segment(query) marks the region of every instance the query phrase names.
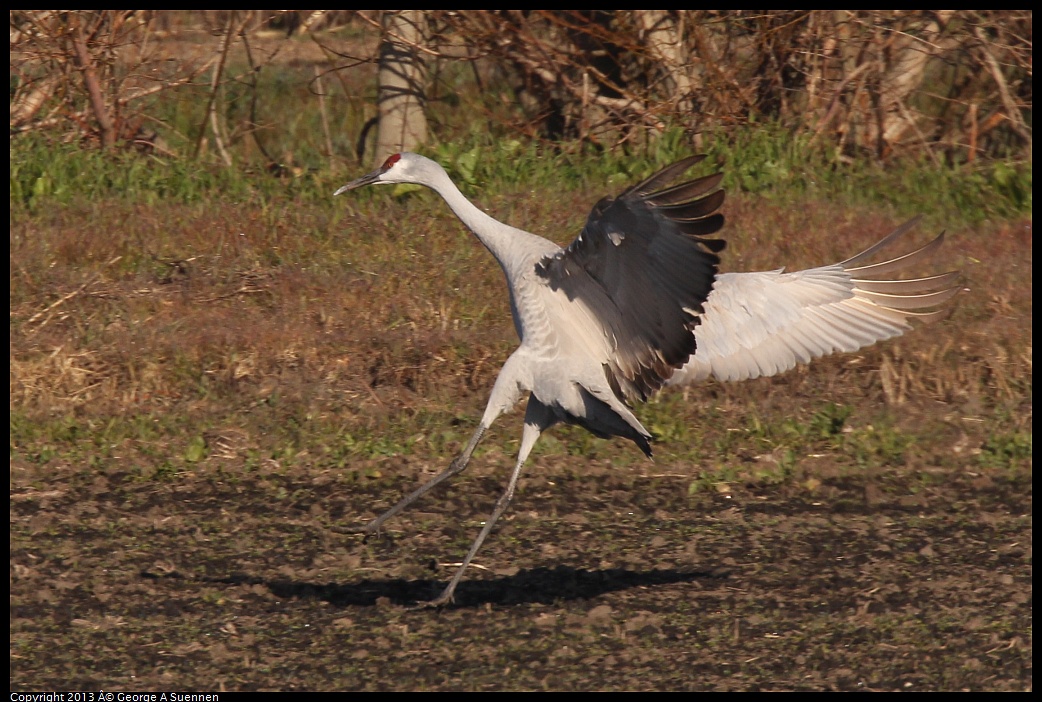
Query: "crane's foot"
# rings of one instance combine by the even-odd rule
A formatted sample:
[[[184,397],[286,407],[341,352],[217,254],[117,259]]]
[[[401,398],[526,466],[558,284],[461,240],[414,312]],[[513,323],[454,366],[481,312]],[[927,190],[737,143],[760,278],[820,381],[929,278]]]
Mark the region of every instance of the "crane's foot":
[[[337,526],[330,527],[330,531],[343,534],[368,534],[365,527]]]
[[[341,534],[358,535],[362,535],[362,544],[367,543],[368,539],[375,534],[379,534],[379,528],[374,529],[371,524],[359,527],[355,526],[334,526],[329,528],[332,532]]]
[[[441,595],[430,601],[420,602],[408,608],[410,610],[439,609],[448,605],[453,604],[454,600],[453,593],[454,588],[447,588]]]

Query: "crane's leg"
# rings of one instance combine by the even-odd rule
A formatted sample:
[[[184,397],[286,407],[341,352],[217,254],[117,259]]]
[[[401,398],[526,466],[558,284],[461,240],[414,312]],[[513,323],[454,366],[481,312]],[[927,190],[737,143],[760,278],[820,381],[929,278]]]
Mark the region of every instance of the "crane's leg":
[[[368,536],[379,531],[382,525],[389,519],[394,516],[442,482],[464,470],[481,438],[487,429],[487,424],[480,424],[461,454],[452,461],[448,468],[401,499],[398,503],[362,528],[361,532]]]
[[[522,439],[516,465],[511,475],[506,489],[497,502],[493,511],[452,579],[444,591],[435,599],[426,605],[431,606],[442,606],[452,602],[454,592],[461,579],[464,572],[491,531],[497,521],[511,502],[520,475],[521,469],[540,434],[558,421],[553,412],[532,395],[527,405]]]
[[[501,370],[493,387],[490,398],[478,427],[461,454],[452,461],[447,469],[404,497],[395,505],[359,530],[352,530],[369,536],[379,531],[384,523],[441,483],[464,470],[468,464],[475,449],[485,432],[498,416],[515,405],[520,398],[521,388],[518,379],[523,361],[516,355],[512,355]]]

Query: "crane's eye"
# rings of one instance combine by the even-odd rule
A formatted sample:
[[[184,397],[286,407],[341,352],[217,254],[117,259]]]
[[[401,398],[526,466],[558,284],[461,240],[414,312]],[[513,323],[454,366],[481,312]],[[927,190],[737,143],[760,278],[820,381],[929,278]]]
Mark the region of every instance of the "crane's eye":
[[[398,162],[401,158],[401,154],[396,153],[388,157],[383,166],[383,170],[388,170]]]

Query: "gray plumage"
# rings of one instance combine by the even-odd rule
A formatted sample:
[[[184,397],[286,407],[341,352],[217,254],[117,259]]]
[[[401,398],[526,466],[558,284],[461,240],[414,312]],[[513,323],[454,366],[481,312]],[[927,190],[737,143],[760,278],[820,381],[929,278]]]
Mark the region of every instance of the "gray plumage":
[[[368,535],[439,483],[464,470],[487,427],[529,393],[520,450],[505,491],[450,583],[432,605],[448,604],[467,566],[512,498],[523,465],[541,432],[560,422],[580,425],[600,437],[626,437],[651,456],[650,434],[631,411],[631,402],[645,400],[664,385],[693,382],[710,377],[733,380],[772,375],[828,353],[852,351],[909,330],[912,317],[928,322],[945,313],[937,308],[957,293],[957,272],[910,280],[871,278],[891,274],[920,263],[943,243],[943,234],[914,252],[873,265],[864,262],[896,242],[918,221],[913,219],[868,250],[841,263],[795,272],[718,273],[721,240],[708,238],[723,227],[721,174],[669,185],[704,157],[694,156],[673,164],[617,196],[598,201],[579,236],[567,248],[494,219],[466,200],[439,164],[414,153],[393,154],[379,169],[340,188],[335,195],[371,183],[414,183],[433,188],[493,255],[505,274],[519,345],[500,371],[477,429],[460,455],[442,472],[360,530]]]

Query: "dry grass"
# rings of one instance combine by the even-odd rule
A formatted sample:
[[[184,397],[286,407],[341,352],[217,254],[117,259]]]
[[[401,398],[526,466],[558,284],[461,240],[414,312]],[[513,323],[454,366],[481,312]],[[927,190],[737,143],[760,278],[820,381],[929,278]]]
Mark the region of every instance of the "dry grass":
[[[321,413],[366,415],[393,402],[403,407],[435,403],[442,412],[474,413],[514,340],[499,271],[484,251],[428,196],[402,204],[380,199],[344,205],[356,214],[288,203],[279,211],[259,214],[251,207],[216,205],[140,207],[110,202],[11,223],[11,410],[26,413],[104,415],[210,405],[219,414],[254,403],[276,392]],[[951,232],[938,266],[964,269],[967,289],[950,320],[868,352],[867,361],[846,357],[825,363],[869,365],[860,382],[871,380],[893,405],[913,400],[979,404],[980,408],[1022,405],[1030,395],[1031,361],[1030,221]],[[847,256],[889,228],[892,218],[846,213],[834,206],[781,208],[737,197],[729,205],[727,269],[797,268]],[[565,240],[582,217],[561,227],[551,211],[582,211],[577,195],[526,194],[524,201],[548,203],[535,212],[508,195],[495,202],[506,220]]]

